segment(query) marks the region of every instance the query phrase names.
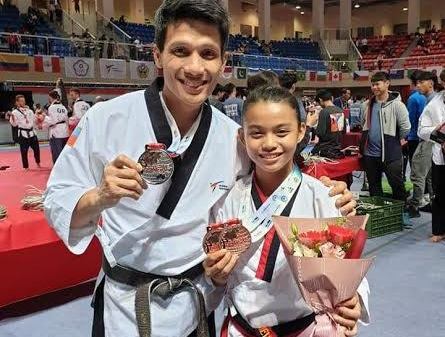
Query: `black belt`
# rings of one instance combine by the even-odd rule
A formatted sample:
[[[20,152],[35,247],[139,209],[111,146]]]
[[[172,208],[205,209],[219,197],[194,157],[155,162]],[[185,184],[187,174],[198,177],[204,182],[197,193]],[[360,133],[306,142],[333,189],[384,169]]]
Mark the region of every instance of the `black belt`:
[[[53,127],[59,124],[64,124],[68,121],[60,121],[56,123],[49,126],[49,127]]]
[[[264,330],[269,329],[273,331],[278,337],[284,337],[306,329],[308,327],[315,321],[315,312],[307,316],[293,320],[293,321],[283,323],[270,327],[257,329],[250,326],[248,322],[238,313],[235,315],[230,317],[238,329],[244,331],[244,333],[252,336],[256,336],[261,337],[265,335]]]
[[[18,132],[20,138],[21,136],[21,131],[26,131],[29,139],[30,137],[31,139],[30,133],[33,132],[33,128],[24,128],[18,127]]]
[[[119,265],[111,267],[106,259],[103,257],[103,269],[105,274],[114,281],[136,287],[135,306],[137,323],[140,337],[151,337],[151,318],[150,309],[151,295],[153,294],[165,299],[183,290],[193,291],[197,297],[199,305],[198,312],[199,319],[197,329],[197,337],[209,337],[209,329],[206,314],[204,298],[203,294],[192,281],[203,274],[204,271],[201,263],[176,276],[165,276],[142,272],[131,268]]]

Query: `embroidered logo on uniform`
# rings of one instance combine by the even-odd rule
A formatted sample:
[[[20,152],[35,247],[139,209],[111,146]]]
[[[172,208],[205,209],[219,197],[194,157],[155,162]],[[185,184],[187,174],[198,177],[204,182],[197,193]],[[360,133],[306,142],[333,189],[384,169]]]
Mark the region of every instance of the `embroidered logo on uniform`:
[[[228,191],[229,189],[229,187],[223,183],[225,182],[223,181],[217,181],[219,182],[211,183],[210,186],[211,190],[212,188],[212,192],[213,192],[217,189],[221,191]]]
[[[69,138],[67,142],[67,145],[71,147],[75,147],[74,146],[81,132],[82,128],[81,126],[77,126]]]
[[[271,337],[273,332],[269,327],[263,327],[258,329],[259,332],[261,337]]]

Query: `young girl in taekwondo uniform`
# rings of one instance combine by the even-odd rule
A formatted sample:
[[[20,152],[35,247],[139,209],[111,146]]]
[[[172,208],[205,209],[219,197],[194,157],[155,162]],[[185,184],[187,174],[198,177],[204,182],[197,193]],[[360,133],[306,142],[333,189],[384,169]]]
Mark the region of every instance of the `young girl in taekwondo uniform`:
[[[241,337],[266,336],[297,336],[313,323],[315,315],[305,302],[291,273],[277,235],[270,221],[264,221],[266,226],[256,226],[265,218],[270,218],[274,214],[280,214],[284,216],[313,218],[342,216],[335,206],[335,199],[329,196],[329,189],[316,179],[302,173],[293,163],[293,158],[297,145],[305,134],[305,126],[300,122],[296,99],[283,88],[272,86],[265,86],[256,89],[250,94],[244,106],[243,127],[239,134],[250,158],[255,165],[254,173],[238,180],[226,198],[214,206],[214,216],[217,222],[239,217],[252,234],[252,243],[250,248],[235,261],[225,249],[209,254],[204,263],[206,273],[216,285],[225,286],[229,312],[224,325],[221,336]],[[364,321],[368,321],[367,301],[369,289],[366,279],[358,289],[362,302],[357,295],[342,304],[334,315],[335,321],[344,327],[346,337],[356,335],[356,324],[359,317]],[[285,186],[285,192],[278,192],[281,186]]]

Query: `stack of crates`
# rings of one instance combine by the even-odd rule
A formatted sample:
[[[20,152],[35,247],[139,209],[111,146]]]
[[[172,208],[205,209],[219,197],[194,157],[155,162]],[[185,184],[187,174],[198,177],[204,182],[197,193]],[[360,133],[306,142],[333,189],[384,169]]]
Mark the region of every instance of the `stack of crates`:
[[[379,197],[360,197],[360,201],[366,203],[376,206],[375,208],[366,210],[359,207],[356,214],[360,215],[369,214],[370,216],[366,228],[369,238],[383,236],[391,233],[398,232],[403,230],[403,218],[404,202],[387,198]]]

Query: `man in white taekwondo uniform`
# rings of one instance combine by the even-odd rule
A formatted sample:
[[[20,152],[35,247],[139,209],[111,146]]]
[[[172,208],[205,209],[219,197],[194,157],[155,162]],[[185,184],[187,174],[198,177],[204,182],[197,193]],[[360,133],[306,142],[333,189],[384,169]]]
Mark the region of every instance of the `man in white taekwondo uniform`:
[[[48,114],[46,115],[42,113],[38,118],[40,128],[48,129],[49,135],[49,140],[53,163],[55,163],[63,149],[69,137],[68,118],[68,112],[65,106],[61,103],[59,93],[55,90],[53,90],[48,93],[50,105],[48,108]]]
[[[90,106],[88,103],[81,99],[79,89],[75,88],[71,88],[69,92],[70,93],[70,97],[73,101],[73,111],[72,115],[69,119],[69,125],[73,128],[78,124],[80,120],[90,108]]]
[[[227,41],[229,27],[227,14],[218,0],[165,0],[156,13],[156,49],[154,54],[156,65],[163,70],[164,82],[157,80],[147,90],[131,93],[92,107],[80,122],[55,165],[48,183],[44,205],[49,221],[72,252],[82,254],[95,234],[99,237],[104,251],[103,269],[106,277],[100,277],[94,300],[95,313],[92,336],[122,337],[145,336],[215,336],[211,313],[218,304],[222,288],[217,288],[203,275],[202,262],[205,256],[202,245],[211,208],[235,182],[237,176],[245,174],[248,167],[245,156],[236,140],[238,126],[216,109],[212,109],[207,100],[224,66],[224,47]],[[140,174],[142,167],[136,161],[144,151],[145,144],[161,143],[176,154],[173,177],[164,184],[147,186]],[[354,206],[350,192],[345,192],[341,202],[348,213]],[[102,225],[96,226],[100,216]],[[345,188],[339,185],[340,194]]]
[[[29,146],[33,150],[35,162],[39,168],[40,166],[40,150],[37,135],[35,134],[34,127],[37,123],[36,117],[34,113],[30,108],[26,106],[26,101],[24,95],[17,95],[15,99],[16,108],[13,109],[9,120],[12,126],[18,127],[18,144],[19,142],[23,169],[29,170],[28,153]]]

